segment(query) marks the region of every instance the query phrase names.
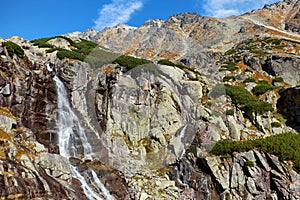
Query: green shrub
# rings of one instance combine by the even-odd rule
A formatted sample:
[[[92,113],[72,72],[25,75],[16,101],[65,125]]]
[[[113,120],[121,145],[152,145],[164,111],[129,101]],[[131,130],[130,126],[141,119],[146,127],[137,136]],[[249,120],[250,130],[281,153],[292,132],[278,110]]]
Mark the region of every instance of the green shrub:
[[[118,65],[125,66],[131,68],[137,67],[137,66],[150,63],[150,61],[143,59],[136,58],[131,56],[122,55],[118,57],[114,62],[120,64]]]
[[[264,41],[268,42],[266,43],[270,43],[274,45],[280,45],[282,40],[280,39],[275,38],[271,38]]]
[[[233,76],[226,76],[224,77],[223,77],[222,81],[225,82],[227,82],[231,80],[235,80],[235,77]]]
[[[258,100],[258,99],[253,96],[252,96],[250,92],[244,88],[237,86],[225,85],[225,90],[227,95],[230,96],[234,104],[236,104],[242,110],[248,113],[252,113],[253,112],[257,113],[262,114],[268,111],[273,111],[274,109],[270,103]]]
[[[250,100],[241,107],[241,111],[242,109],[243,111],[253,113],[253,112],[261,114],[265,113],[269,111],[274,111],[274,110],[273,106],[269,103],[264,101],[260,101],[255,99],[256,100]]]
[[[77,59],[81,61],[83,61],[85,59],[85,55],[82,54],[77,52],[63,49],[61,51],[60,49],[57,53],[57,57],[60,59],[68,58],[73,59]]]
[[[262,85],[263,84],[268,85],[269,83],[265,80],[260,80],[256,83]]]
[[[6,41],[8,42],[2,42],[2,44],[5,48],[6,47],[8,53],[11,58],[12,58],[14,54],[15,54],[20,57],[23,58],[24,56],[24,50],[18,45],[17,44],[10,41]]]
[[[182,64],[176,64],[171,61],[166,59],[161,59],[163,60],[159,60],[158,63],[159,64],[163,65],[172,66],[179,67],[177,68],[183,69],[185,68],[190,70],[194,72],[195,72],[195,70],[191,68],[189,68],[186,66]]]
[[[282,77],[275,77],[273,80],[273,82],[283,82],[284,81]]]
[[[249,160],[248,160],[245,162],[246,166],[250,167],[254,167],[254,162],[253,162]]]
[[[176,66],[176,64],[171,61],[166,59],[161,59],[163,60],[159,60],[158,63],[158,64],[172,66]]]
[[[252,50],[250,51],[258,56],[265,56],[270,54],[261,50]]]
[[[234,152],[243,152],[255,149],[269,153],[275,155],[284,160],[290,160],[294,162],[294,166],[297,171],[300,171],[300,134],[292,133],[286,133],[284,134],[279,134],[273,135],[269,137],[252,140],[244,141],[232,141],[227,139],[216,142],[211,151],[211,153],[219,156],[228,154],[232,154]]]
[[[236,53],[237,52],[236,49],[232,49],[228,50],[226,53],[225,51],[225,55],[231,55]]]
[[[258,96],[259,95],[263,94],[268,91],[271,90],[277,89],[278,88],[277,86],[273,86],[268,84],[260,84],[256,86],[252,89],[252,93]]]
[[[220,158],[222,158],[227,159],[233,157],[229,154],[224,154],[226,155],[221,155]]]
[[[33,45],[40,47],[38,48],[54,48],[54,46],[48,43],[47,42],[52,39],[54,38],[54,37],[52,38],[42,38],[30,41],[34,44]]]
[[[242,82],[245,83],[255,82],[255,79],[248,77],[250,78],[247,78]]]
[[[46,53],[52,53],[52,52],[61,50],[63,49],[54,48],[50,48],[46,50]]]
[[[71,42],[69,41],[72,46],[76,47],[79,53],[81,53],[85,55],[88,55],[92,50],[98,46],[96,43],[92,42],[87,40],[81,39],[81,41],[77,43]]]
[[[281,127],[281,124],[278,122],[273,122],[272,121],[271,126],[275,128]]]
[[[47,38],[42,38],[30,41],[32,42],[32,43],[40,48],[49,48],[46,53],[51,53],[57,50],[58,50],[57,56],[61,59],[66,58],[78,59],[82,61],[84,60],[85,56],[89,54],[93,49],[97,47],[97,44],[93,42],[87,40],[81,39],[81,41],[79,42],[75,42],[69,38],[68,38],[64,36],[57,36],[53,37]],[[58,48],[56,48],[52,45],[48,43],[48,41],[56,38],[62,38],[68,41],[73,48],[72,51]]]
[[[235,71],[237,68],[235,64],[236,63],[230,62],[225,62],[225,65],[221,66],[222,67],[218,70],[221,71]]]
[[[226,110],[225,113],[227,115],[234,115],[234,110],[232,109],[228,110]]]

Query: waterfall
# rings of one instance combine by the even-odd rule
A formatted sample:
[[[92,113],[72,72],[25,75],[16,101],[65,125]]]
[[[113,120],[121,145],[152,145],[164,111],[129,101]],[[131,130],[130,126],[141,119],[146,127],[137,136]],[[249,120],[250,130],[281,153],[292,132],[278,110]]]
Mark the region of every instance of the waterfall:
[[[71,156],[76,157],[83,157],[87,156],[92,153],[92,148],[88,141],[84,130],[80,123],[79,119],[75,113],[72,109],[68,99],[67,93],[64,85],[56,75],[54,81],[56,86],[57,96],[58,115],[57,119],[58,135],[58,142],[61,155],[67,158]],[[90,169],[90,173],[85,173],[88,180],[92,187],[88,183],[85,179],[85,177],[81,175],[75,166],[70,165],[71,170],[73,177],[77,178],[81,182],[85,195],[91,200],[100,200],[104,198],[108,200],[115,200],[109,193],[109,192],[101,182],[94,171]]]

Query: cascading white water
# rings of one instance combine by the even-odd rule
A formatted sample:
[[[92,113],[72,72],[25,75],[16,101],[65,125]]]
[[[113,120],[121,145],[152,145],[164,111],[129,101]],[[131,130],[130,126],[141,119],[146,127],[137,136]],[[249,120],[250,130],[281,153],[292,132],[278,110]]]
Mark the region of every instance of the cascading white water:
[[[59,147],[60,151],[60,155],[69,158],[70,156],[77,157],[87,156],[87,155],[92,153],[92,149],[87,139],[84,129],[83,129],[77,116],[71,108],[64,85],[56,75],[54,78],[57,94],[58,118],[57,116],[58,138]],[[78,179],[81,183],[85,194],[90,200],[102,200],[101,195],[105,197],[105,199],[110,200],[115,200],[109,193],[109,192],[101,182],[94,171],[92,169],[90,174],[86,173],[89,180],[93,186],[97,191],[95,191],[89,185],[83,176],[78,172],[76,167],[70,165],[71,170],[74,177]],[[79,146],[82,150],[78,151]]]

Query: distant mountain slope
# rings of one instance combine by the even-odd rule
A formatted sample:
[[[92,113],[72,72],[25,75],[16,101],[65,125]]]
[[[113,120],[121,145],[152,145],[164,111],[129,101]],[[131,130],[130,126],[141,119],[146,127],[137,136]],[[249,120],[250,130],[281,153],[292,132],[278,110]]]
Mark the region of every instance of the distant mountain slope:
[[[221,19],[201,16],[196,13],[183,13],[174,15],[165,21],[161,20],[150,20],[146,22],[141,26],[137,28],[131,27],[127,25],[118,25],[112,28],[107,28],[102,31],[98,31],[91,29],[81,33],[79,32],[67,34],[70,37],[81,37],[95,42],[114,51],[122,53],[150,59],[156,59],[165,58],[175,60],[188,59],[190,63],[202,66],[206,63],[207,57],[207,52],[213,52],[226,51],[243,40],[251,38],[255,35],[264,36],[272,36],[291,39],[291,40],[300,41],[299,28],[299,20],[300,10],[299,1],[295,0],[285,0],[285,1],[266,6],[262,9],[250,12],[239,16],[235,16]]]

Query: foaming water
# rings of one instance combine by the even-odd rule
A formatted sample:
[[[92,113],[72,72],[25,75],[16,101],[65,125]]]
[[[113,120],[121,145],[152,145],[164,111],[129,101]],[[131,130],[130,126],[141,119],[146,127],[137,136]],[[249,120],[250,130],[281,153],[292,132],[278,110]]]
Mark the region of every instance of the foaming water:
[[[54,79],[56,87],[57,95],[58,116],[57,119],[58,139],[60,154],[61,155],[67,158],[71,156],[76,157],[84,157],[92,153],[92,149],[87,139],[84,129],[83,129],[77,116],[72,109],[69,102],[66,90],[63,83],[61,81],[56,75]],[[85,176],[81,175],[81,174],[75,166],[70,165],[72,176],[76,178],[80,181],[85,194],[89,200],[103,200],[101,199],[113,200],[114,199],[109,192],[101,182],[94,171],[89,169],[90,173],[85,173]],[[85,177],[89,180],[87,181]]]

